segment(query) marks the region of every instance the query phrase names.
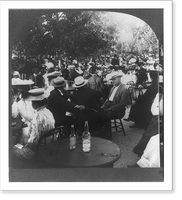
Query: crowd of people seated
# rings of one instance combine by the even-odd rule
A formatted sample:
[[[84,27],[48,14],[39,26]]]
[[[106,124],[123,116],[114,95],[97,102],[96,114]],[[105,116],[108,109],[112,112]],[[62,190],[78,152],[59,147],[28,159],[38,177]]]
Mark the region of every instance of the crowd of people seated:
[[[156,63],[154,59],[137,57],[138,56],[128,57],[124,56],[119,58],[116,54],[112,58],[108,56],[102,57],[98,60],[94,59],[79,62],[75,59],[70,60],[62,59],[58,65],[45,59],[40,69],[33,70],[31,75],[22,76],[17,70],[12,73],[12,118],[19,118],[22,122],[21,133],[15,139],[14,143],[20,143],[24,147],[20,149],[14,145],[13,151],[14,155],[21,159],[32,159],[35,153],[35,148],[39,138],[47,131],[54,128],[62,125],[66,127],[67,135],[69,136],[72,124],[74,124],[77,135],[81,136],[85,119],[87,118],[90,124],[90,128],[94,136],[101,137],[112,140],[112,133],[110,121],[114,118],[119,119],[123,118],[129,101],[130,91],[127,85],[128,82],[133,82],[134,88],[145,88],[146,92],[141,97],[137,98],[131,106],[129,117],[124,120],[136,122],[131,128],[141,128],[145,130],[144,137],[134,149],[134,152],[141,157],[151,137],[158,134],[156,127],[158,122],[157,119],[151,110],[151,108],[156,100],[159,91],[158,87],[159,83],[159,76],[162,76],[162,69],[160,65]],[[73,93],[69,94],[65,88],[72,86]],[[152,128],[152,134],[149,133]]]

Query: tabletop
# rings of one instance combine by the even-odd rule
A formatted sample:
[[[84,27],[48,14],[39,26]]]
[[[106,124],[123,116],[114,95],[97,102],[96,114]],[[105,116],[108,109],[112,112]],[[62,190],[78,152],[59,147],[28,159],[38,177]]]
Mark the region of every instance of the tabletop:
[[[104,139],[95,137],[91,137],[91,152],[87,153],[82,152],[82,142],[81,140],[77,141],[76,149],[72,150],[69,149],[69,138],[59,140],[40,147],[40,156],[47,162],[55,165],[59,165],[61,167],[73,168],[77,168],[94,167],[113,167],[113,163],[117,161],[120,157],[120,149],[116,144],[111,141]]]

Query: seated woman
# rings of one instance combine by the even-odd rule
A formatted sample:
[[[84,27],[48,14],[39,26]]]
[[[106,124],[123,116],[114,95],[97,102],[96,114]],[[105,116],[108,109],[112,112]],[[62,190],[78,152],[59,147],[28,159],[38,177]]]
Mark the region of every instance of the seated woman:
[[[159,131],[159,124],[160,126],[159,116],[162,116],[163,114],[163,95],[158,93],[157,94],[151,108],[151,111],[153,115],[152,119],[147,129],[143,134],[142,138],[141,139],[135,147],[134,146],[133,152],[139,156],[140,158],[136,164],[128,167],[138,167],[138,166],[143,168],[144,167],[160,167],[160,137],[162,133],[160,132]]]
[[[17,121],[19,125],[18,126],[17,131],[18,129],[18,134],[16,138],[16,142],[24,143],[25,140],[27,140],[27,135],[30,123],[35,112],[35,111],[32,106],[32,102],[31,101],[27,101],[26,98],[28,94],[28,90],[30,90],[30,87],[35,83],[30,80],[20,80],[16,82],[17,83],[12,82],[12,86],[13,90],[12,96],[13,100],[12,105],[12,121]]]
[[[158,72],[156,71],[150,71],[150,76],[152,80],[152,84],[148,87],[147,91],[142,96],[137,99],[136,98],[135,104],[131,107],[128,119],[123,119],[126,121],[132,121],[136,123],[129,128],[142,128],[146,129],[152,117],[151,108],[151,106],[156,95],[158,91]]]
[[[19,158],[25,160],[29,160],[34,158],[35,153],[36,149],[36,145],[40,137],[41,136],[51,129],[53,129],[55,126],[55,121],[51,112],[45,107],[47,102],[47,99],[45,98],[44,91],[42,88],[36,88],[38,89],[33,89],[29,91],[29,95],[30,94],[26,99],[28,101],[32,101],[32,105],[35,110],[36,111],[30,124],[30,128],[28,133],[29,137],[27,142],[26,143],[22,148],[17,148],[20,146],[15,145],[13,151],[14,155]]]

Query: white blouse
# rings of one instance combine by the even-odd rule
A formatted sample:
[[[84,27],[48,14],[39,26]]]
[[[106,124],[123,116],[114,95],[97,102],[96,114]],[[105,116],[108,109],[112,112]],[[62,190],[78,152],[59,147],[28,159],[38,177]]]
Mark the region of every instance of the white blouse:
[[[21,101],[15,102],[12,104],[12,117],[15,118],[18,116],[19,113],[22,118],[22,121],[25,122],[30,122],[33,118],[33,116],[35,112],[34,108],[32,107],[32,103],[31,101],[27,101],[23,99],[19,100]]]
[[[159,93],[157,93],[153,103],[151,107],[151,108],[152,115],[163,115],[163,98],[160,99],[160,103],[159,100]]]
[[[42,135],[48,131],[49,130],[54,128],[55,126],[55,122],[54,118],[52,114],[47,108],[43,107],[37,109],[33,117],[31,124],[30,123],[29,136],[28,143],[32,143],[36,144],[41,135]]]

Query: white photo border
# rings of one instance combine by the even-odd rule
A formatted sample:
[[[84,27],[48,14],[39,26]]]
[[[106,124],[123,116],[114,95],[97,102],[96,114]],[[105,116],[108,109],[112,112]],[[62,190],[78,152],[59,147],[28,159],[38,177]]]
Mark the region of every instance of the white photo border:
[[[172,1],[97,1],[97,4],[92,1],[44,1],[45,2],[33,1],[1,1],[1,10],[0,14],[1,20],[1,49],[0,85],[1,99],[0,97],[1,109],[1,137],[0,143],[1,153],[1,190],[51,190],[74,190],[103,190],[101,191],[116,190],[172,190],[172,143],[173,139],[172,134]],[[156,9],[158,8],[163,9],[164,13],[164,67],[165,65],[164,74],[164,92],[165,96],[164,105],[164,129],[165,133],[164,142],[164,164],[165,168],[164,173],[164,182],[91,182],[76,182],[78,183],[71,182],[9,182],[9,109],[9,38],[9,9],[55,9],[58,8],[74,8],[83,9],[87,8],[94,9],[122,9],[127,8],[131,9],[148,8]]]

